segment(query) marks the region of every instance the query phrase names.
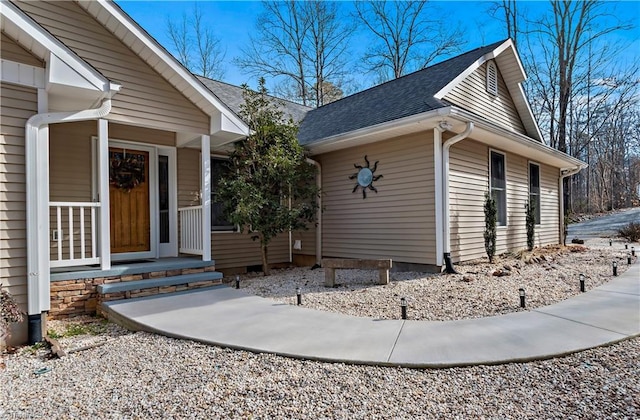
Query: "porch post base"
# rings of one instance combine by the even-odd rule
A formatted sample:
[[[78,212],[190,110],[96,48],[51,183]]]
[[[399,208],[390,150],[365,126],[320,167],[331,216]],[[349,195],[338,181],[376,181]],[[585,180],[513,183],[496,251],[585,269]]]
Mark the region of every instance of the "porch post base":
[[[28,344],[33,345],[43,341],[42,324],[42,314],[37,314],[31,315],[31,313],[28,317]]]

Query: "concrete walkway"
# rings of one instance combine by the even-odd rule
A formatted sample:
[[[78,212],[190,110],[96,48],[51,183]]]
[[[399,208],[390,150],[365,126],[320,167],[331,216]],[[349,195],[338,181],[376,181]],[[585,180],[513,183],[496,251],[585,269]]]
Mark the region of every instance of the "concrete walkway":
[[[184,293],[111,302],[104,304],[110,318],[132,329],[149,331],[172,337],[190,339],[220,346],[257,352],[273,353],[296,358],[361,364],[418,367],[444,367],[489,364],[545,359],[612,343],[640,334],[640,264],[636,263],[624,274],[608,283],[585,293],[562,302],[535,310],[485,318],[454,321],[409,321],[362,318],[320,311],[279,303],[224,286]]]

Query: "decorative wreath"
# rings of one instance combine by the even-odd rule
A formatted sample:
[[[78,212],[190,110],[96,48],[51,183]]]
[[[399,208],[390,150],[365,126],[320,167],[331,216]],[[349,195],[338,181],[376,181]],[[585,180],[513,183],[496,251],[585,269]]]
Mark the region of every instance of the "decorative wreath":
[[[110,185],[128,192],[145,181],[145,155],[141,154],[121,152],[111,152],[109,173]]]

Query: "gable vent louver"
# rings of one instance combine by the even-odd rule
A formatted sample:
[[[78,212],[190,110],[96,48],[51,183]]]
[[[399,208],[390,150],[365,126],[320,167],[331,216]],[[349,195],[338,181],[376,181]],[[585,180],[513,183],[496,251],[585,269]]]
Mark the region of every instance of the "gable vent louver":
[[[487,64],[487,73],[486,88],[487,92],[493,95],[498,96],[498,85],[497,68],[494,61],[489,61]]]

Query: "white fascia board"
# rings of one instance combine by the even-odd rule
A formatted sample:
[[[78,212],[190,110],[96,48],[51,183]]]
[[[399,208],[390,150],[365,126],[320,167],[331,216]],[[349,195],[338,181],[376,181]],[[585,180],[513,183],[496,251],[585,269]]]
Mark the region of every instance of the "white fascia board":
[[[102,92],[109,92],[111,87],[110,81],[70,50],[62,43],[13,4],[7,0],[1,0],[1,4],[0,13],[3,18],[3,25],[15,25],[22,35],[28,37],[47,50],[53,55],[64,63],[84,80],[82,87],[88,88]],[[45,59],[49,57],[41,57]]]
[[[78,2],[90,15],[95,13],[91,5],[98,5],[111,16],[131,34],[137,38],[150,52],[173,71],[177,75],[187,82],[189,86],[212,106],[225,115],[236,127],[241,127],[244,132],[248,133],[248,128],[244,122],[239,118],[222,102],[209,90],[190,72],[181,64],[163,47],[116,5],[107,0],[99,0],[95,2],[89,2],[87,6],[83,6],[82,2]],[[151,57],[144,59],[139,53],[138,55],[153,68],[149,62]],[[128,35],[119,36],[121,40]]]
[[[531,152],[536,154],[535,158],[542,163],[562,169],[586,168],[588,165],[584,162],[534,139],[524,135],[494,124],[487,120],[460,108],[452,107],[451,112],[451,117],[463,122],[471,121],[475,124],[476,130],[483,130],[491,133],[493,138],[503,138],[525,148]],[[507,152],[512,151],[508,144],[500,148]],[[533,157],[528,154],[518,153],[526,157]],[[473,140],[482,141],[473,136]]]
[[[40,67],[33,66],[4,59],[0,59],[0,81],[28,87],[41,89],[45,87],[45,69]]]
[[[315,155],[354,146],[356,142],[359,145],[377,142],[383,139],[380,135],[393,130],[420,123],[424,123],[432,119],[436,122],[450,114],[451,107],[444,107],[418,114],[394,120],[336,135],[328,137],[324,139],[303,145],[308,148],[311,154]],[[425,125],[425,127],[421,127],[415,132],[432,127]],[[374,137],[373,134],[379,135]]]
[[[519,82],[518,87],[522,101],[524,105],[520,105],[525,109],[525,117],[530,120],[529,124],[534,130],[534,134],[536,135],[536,139],[542,142],[543,141],[543,137],[530,105],[523,88]]]
[[[524,70],[516,52],[512,41],[509,39],[490,52],[484,55],[466,69],[433,96],[437,99],[441,99],[452,90],[467,77],[471,74],[486,62],[495,58],[509,48],[513,49],[512,53],[521,72],[523,81],[526,77],[525,76]]]

